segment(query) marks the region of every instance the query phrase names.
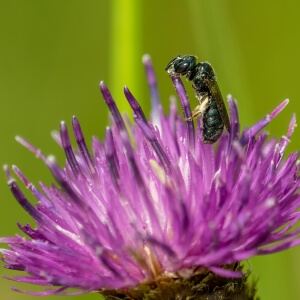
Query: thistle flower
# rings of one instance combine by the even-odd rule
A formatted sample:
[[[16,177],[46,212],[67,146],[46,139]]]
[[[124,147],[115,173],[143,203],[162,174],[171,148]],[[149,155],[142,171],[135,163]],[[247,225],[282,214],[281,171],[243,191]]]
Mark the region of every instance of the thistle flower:
[[[67,125],[62,121],[59,134],[54,134],[54,138],[59,142],[67,157],[65,168],[60,168],[52,156],[47,157],[23,138],[17,137],[17,141],[41,158],[50,170],[58,183],[47,188],[42,182],[37,189],[15,165],[11,168],[37,200],[36,206],[27,200],[7,166],[4,167],[10,189],[16,199],[35,221],[36,227],[17,225],[26,236],[2,237],[0,242],[9,244],[10,249],[1,249],[6,268],[28,272],[26,276],[15,277],[11,280],[56,288],[39,292],[27,292],[35,295],[72,294],[67,288],[79,288],[75,293],[101,292],[110,299],[173,299],[254,299],[254,289],[247,288],[247,275],[242,272],[240,262],[253,256],[274,253],[300,244],[299,228],[293,227],[300,217],[298,209],[300,205],[298,153],[291,154],[284,160],[284,153],[296,124],[294,115],[291,121],[287,135],[277,141],[262,130],[287,104],[287,100],[281,103],[272,113],[241,133],[236,102],[232,97],[228,96],[231,132],[223,134],[216,146],[202,143],[200,120],[197,125],[182,120],[172,97],[169,115],[165,116],[161,110],[154,73],[149,56],[145,56],[144,60],[152,102],[151,122],[147,120],[139,104],[126,86],[123,91],[134,113],[134,124],[122,118],[108,89],[102,81],[99,87],[112,116],[111,127],[107,128],[104,143],[93,137],[91,155],[88,150],[79,122],[73,117],[73,130],[78,147],[71,146]],[[191,116],[189,101],[181,80],[176,77],[171,77],[182,106],[185,119]]]

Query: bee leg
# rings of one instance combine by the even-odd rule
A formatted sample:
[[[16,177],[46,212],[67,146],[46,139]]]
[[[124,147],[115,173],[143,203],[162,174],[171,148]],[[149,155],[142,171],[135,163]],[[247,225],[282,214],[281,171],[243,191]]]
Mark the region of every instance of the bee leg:
[[[192,116],[188,118],[185,118],[185,121],[191,121],[199,116],[201,116],[202,112],[200,107],[202,106],[200,104],[196,106],[192,112]]]
[[[202,115],[203,115],[204,111],[205,111],[209,104],[209,97],[207,96],[203,97],[201,99],[199,105],[198,104],[192,112],[192,116],[189,118],[185,118],[185,121],[191,121],[196,118]],[[205,99],[203,100],[202,100],[203,98]]]

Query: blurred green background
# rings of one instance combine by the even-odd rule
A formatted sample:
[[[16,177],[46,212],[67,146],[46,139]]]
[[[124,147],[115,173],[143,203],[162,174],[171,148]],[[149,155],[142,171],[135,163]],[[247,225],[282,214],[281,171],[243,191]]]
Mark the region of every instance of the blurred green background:
[[[158,83],[165,111],[167,112],[169,95],[174,94],[173,86],[164,69],[167,63],[178,54],[196,54],[199,59],[211,62],[217,72],[219,85],[224,96],[231,93],[238,101],[242,126],[249,126],[267,114],[287,97],[291,103],[273,122],[268,128],[272,135],[280,136],[286,133],[292,113],[299,111],[300,86],[298,73],[300,68],[299,49],[299,21],[300,1],[287,0],[283,2],[266,0],[243,1],[237,0],[182,1],[134,0],[125,1],[31,0],[0,1],[0,94],[1,108],[0,129],[1,141],[0,164],[17,164],[36,185],[41,178],[47,184],[51,184],[51,177],[42,162],[15,142],[14,135],[21,135],[42,149],[45,154],[55,153],[60,163],[64,164],[64,157],[58,146],[50,138],[50,131],[59,128],[59,121],[66,120],[70,128],[72,115],[76,115],[81,122],[88,142],[93,134],[103,138],[108,119],[107,112],[98,88],[99,80],[105,81],[123,110],[130,112],[122,92],[125,83],[149,113],[149,96],[141,59],[143,53],[149,53],[152,57],[158,79]],[[296,248],[279,254],[251,259],[250,266],[258,280],[258,293],[262,299],[300,299],[299,269],[300,265],[300,249]],[[7,187],[5,176],[0,174],[1,201],[0,236],[14,235],[17,231],[16,221],[23,223],[29,222],[29,218],[14,200]],[[9,287],[15,283],[0,278],[1,299],[31,299],[35,297],[12,292]],[[295,151],[299,148],[300,131],[296,130],[288,150]],[[72,299],[100,299],[98,294],[72,297]],[[0,275],[12,276],[13,272],[1,269]],[[188,88],[191,101],[195,101],[192,90]],[[47,299],[63,299],[60,297],[52,296]]]

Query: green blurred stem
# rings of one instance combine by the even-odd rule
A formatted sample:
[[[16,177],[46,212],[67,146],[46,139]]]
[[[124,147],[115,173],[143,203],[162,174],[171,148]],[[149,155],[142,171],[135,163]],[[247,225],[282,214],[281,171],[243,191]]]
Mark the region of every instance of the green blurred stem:
[[[131,115],[129,107],[123,93],[123,88],[126,84],[136,96],[140,95],[139,90],[140,82],[142,75],[142,67],[141,60],[142,56],[141,51],[141,39],[142,1],[138,0],[115,0],[111,2],[111,39],[110,52],[110,74],[109,87],[121,113],[127,111]]]

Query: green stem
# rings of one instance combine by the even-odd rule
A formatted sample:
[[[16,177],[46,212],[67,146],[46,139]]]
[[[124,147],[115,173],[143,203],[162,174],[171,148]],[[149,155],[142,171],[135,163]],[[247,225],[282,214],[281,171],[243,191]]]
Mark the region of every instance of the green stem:
[[[112,0],[111,35],[110,58],[110,70],[111,70],[109,83],[109,87],[111,90],[115,100],[121,113],[125,111],[129,112],[131,111],[123,93],[123,88],[125,84],[134,92],[132,93],[139,95],[140,85],[139,83],[142,76],[142,66],[141,61],[142,55],[141,50],[141,39],[142,1],[138,0]]]

